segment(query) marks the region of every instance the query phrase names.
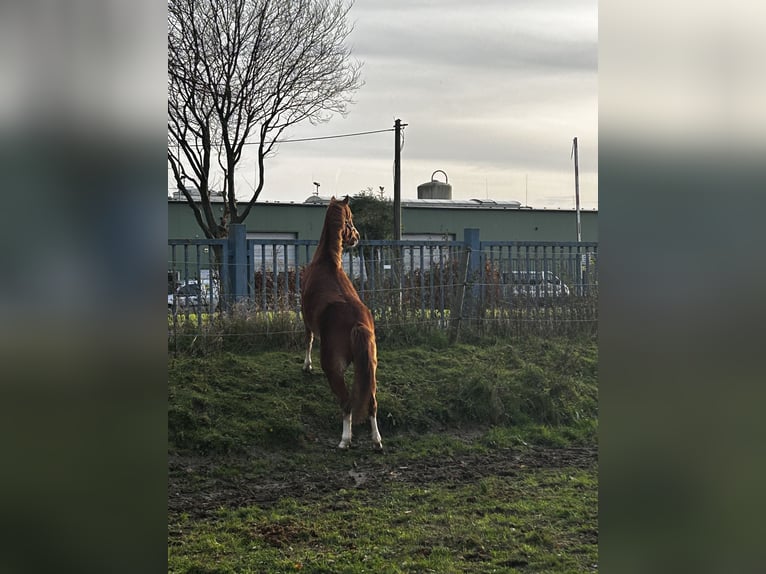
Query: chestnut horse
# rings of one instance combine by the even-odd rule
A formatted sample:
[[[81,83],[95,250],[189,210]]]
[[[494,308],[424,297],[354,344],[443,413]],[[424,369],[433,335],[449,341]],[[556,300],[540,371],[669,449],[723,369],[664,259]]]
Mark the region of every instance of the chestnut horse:
[[[342,268],[342,248],[356,246],[360,236],[353,223],[348,196],[341,200],[331,198],[318,246],[311,262],[303,271],[301,287],[301,308],[306,331],[306,351],[303,371],[310,372],[312,367],[311,354],[314,337],[320,338],[320,364],[339,403],[343,414],[343,429],[339,448],[349,448],[352,436],[352,423],[361,423],[368,417],[371,424],[373,446],[383,448],[377,424],[376,378],[377,354],[373,317]],[[345,370],[352,362],[354,366],[353,385],[349,394],[344,377]]]

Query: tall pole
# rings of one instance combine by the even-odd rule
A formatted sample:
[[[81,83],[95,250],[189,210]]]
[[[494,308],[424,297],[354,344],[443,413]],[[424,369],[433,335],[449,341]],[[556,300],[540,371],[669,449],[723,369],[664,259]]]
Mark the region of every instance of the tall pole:
[[[401,240],[401,131],[402,125],[400,119],[396,119],[394,126],[395,141],[394,144],[394,236],[394,240]]]
[[[576,210],[576,222],[577,242],[581,242],[581,229],[580,208],[579,185],[579,174],[578,151],[578,147],[577,136],[573,140],[573,148],[572,152],[574,157],[575,179]]]

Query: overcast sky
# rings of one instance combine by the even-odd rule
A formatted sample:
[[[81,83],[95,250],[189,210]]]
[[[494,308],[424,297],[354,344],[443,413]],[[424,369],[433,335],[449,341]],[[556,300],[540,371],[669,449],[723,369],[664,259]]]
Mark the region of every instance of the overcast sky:
[[[396,117],[406,124],[402,154],[402,198],[416,198],[418,184],[429,181],[435,169],[446,171],[455,199],[479,198],[514,199],[534,207],[573,208],[575,204],[574,162],[571,156],[573,138],[578,137],[581,207],[598,208],[598,133],[597,68],[598,16],[596,0],[483,0],[470,2],[445,0],[357,0],[350,13],[355,25],[351,38],[354,56],[364,63],[362,74],[365,84],[358,92],[346,118],[337,116],[322,126],[299,125],[285,135],[294,139],[392,128]],[[284,143],[266,165],[266,182],[260,201],[302,201],[314,191],[313,181],[320,182],[320,195],[354,194],[368,187],[384,186],[386,197],[393,197],[393,132],[304,143]],[[245,158],[238,172],[238,198],[249,199],[254,182],[255,159]]]

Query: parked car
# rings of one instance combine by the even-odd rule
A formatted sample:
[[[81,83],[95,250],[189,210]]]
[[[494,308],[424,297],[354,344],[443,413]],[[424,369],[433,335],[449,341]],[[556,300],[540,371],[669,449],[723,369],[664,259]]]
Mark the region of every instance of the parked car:
[[[538,297],[556,297],[567,296],[571,293],[569,287],[557,276],[550,271],[513,271],[507,278],[510,295],[515,296]]]
[[[189,280],[180,284],[173,293],[168,294],[168,309],[189,309],[214,310],[218,307],[219,297],[218,288],[214,282],[212,285],[208,282],[200,282],[196,280]]]

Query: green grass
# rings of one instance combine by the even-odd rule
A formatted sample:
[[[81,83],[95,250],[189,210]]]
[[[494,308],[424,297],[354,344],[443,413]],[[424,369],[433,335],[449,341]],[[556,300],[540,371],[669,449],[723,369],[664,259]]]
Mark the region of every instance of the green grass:
[[[302,374],[303,352],[269,350],[250,354],[214,353],[198,357],[181,355],[169,358],[168,436],[171,459],[170,477],[169,572],[584,572],[593,571],[597,562],[597,465],[592,456],[579,459],[571,453],[594,452],[597,429],[597,347],[593,340],[490,339],[452,346],[436,337],[429,344],[409,345],[404,341],[379,346],[379,422],[386,452],[373,452],[367,426],[356,426],[352,450],[336,450],[341,430],[340,414],[314,353],[316,374]]]
[[[597,562],[596,501],[595,477],[589,472],[540,471],[520,478],[488,477],[473,484],[451,485],[396,485],[379,492],[349,489],[310,503],[289,498],[268,509],[253,507],[220,511],[214,518],[201,522],[182,517],[170,527],[169,572],[390,572],[591,572]]]

